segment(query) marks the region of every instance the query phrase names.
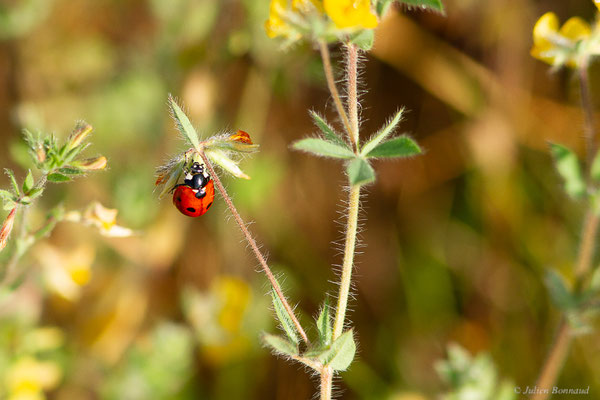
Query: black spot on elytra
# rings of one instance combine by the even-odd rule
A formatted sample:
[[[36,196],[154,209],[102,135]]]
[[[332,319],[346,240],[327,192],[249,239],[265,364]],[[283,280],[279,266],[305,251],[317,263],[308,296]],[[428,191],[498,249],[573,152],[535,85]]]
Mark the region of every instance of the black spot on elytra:
[[[178,201],[176,202],[181,202],[181,198],[179,195],[176,200]]]
[[[192,213],[195,213],[196,211],[196,209],[191,207],[187,207],[189,208],[186,208],[186,210]]]

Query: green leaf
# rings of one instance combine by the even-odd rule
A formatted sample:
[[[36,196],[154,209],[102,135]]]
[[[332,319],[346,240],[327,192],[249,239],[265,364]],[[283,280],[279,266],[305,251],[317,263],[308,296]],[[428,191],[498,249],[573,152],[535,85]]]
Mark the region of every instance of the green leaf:
[[[365,159],[359,158],[354,158],[348,165],[346,169],[351,185],[364,185],[375,181],[375,173],[373,169],[370,165]]]
[[[445,16],[444,6],[440,0],[398,0],[402,3],[411,6],[417,7],[422,9],[426,9],[438,12]]]
[[[347,369],[353,360],[356,352],[356,345],[353,336],[353,330],[351,329],[342,334],[339,338],[335,340],[327,351],[326,351],[319,357],[322,363],[331,367],[336,371],[343,371]]]
[[[327,296],[324,303],[318,318],[316,322],[319,335],[319,340],[322,345],[327,345],[331,344],[332,334],[332,328],[331,323],[330,312],[329,297]]]
[[[365,51],[370,51],[373,46],[375,37],[374,30],[370,29],[365,29],[360,31],[354,35],[350,38],[351,42],[358,46],[360,48]]]
[[[600,291],[600,267],[596,267],[593,272],[591,276],[590,283],[590,289],[593,291]]]
[[[598,151],[595,156],[590,169],[590,177],[596,181],[600,181],[600,151]]]
[[[369,152],[366,156],[370,158],[380,158],[384,157],[389,158],[403,158],[421,154],[422,151],[416,142],[407,136],[401,136],[389,140],[379,144],[374,149]]]
[[[85,173],[84,171],[78,168],[72,167],[63,167],[58,170],[59,173],[67,175],[80,175]]]
[[[68,151],[64,157],[62,161],[61,165],[68,164],[75,159],[76,156],[84,150],[90,145],[89,143],[85,143],[85,144],[80,145]]]
[[[314,154],[318,156],[347,159],[356,156],[348,147],[336,144],[326,140],[317,138],[305,138],[292,144],[295,149],[300,150]]]
[[[16,198],[10,191],[6,190],[0,189],[0,199],[3,200],[13,200],[13,202]]]
[[[320,129],[324,136],[327,141],[334,143],[347,148],[349,150],[351,150],[347,143],[342,139],[340,135],[336,133],[334,129],[327,123],[327,121],[314,111],[310,111],[310,114],[316,126]]]
[[[384,16],[389,8],[392,4],[394,0],[378,0],[376,6],[376,11],[379,17],[380,17]]]
[[[5,200],[3,206],[3,210],[6,211],[10,211],[15,208],[16,204],[16,202],[12,200]]]
[[[187,140],[196,150],[200,151],[200,145],[198,135],[196,131],[192,125],[188,117],[178,105],[175,100],[171,94],[169,94],[168,99],[170,108],[172,112],[173,117],[176,122],[178,129],[181,133]]]
[[[24,193],[28,193],[32,188],[34,184],[34,179],[31,170],[29,170],[27,175],[23,183],[22,188],[22,189]]]
[[[281,336],[269,334],[266,333],[262,335],[262,341],[268,346],[275,352],[279,354],[289,356],[298,355],[298,348],[296,344],[292,343]]]
[[[227,152],[217,149],[206,149],[205,153],[211,160],[222,168],[226,171],[239,178],[249,179],[251,178],[241,170],[237,164],[237,161],[229,157]]]
[[[48,181],[58,183],[70,181],[71,179],[70,177],[59,173],[52,173],[47,176]]]
[[[36,187],[38,188],[33,188],[29,193],[29,197],[32,199],[34,199],[38,197],[43,193],[44,189],[43,187]]]
[[[6,175],[10,178],[11,183],[13,187],[13,190],[17,196],[20,196],[20,192],[19,185],[18,185],[13,171],[7,168],[4,169]]]
[[[272,300],[275,311],[280,324],[287,336],[293,343],[297,345],[299,341],[295,325],[286,310],[284,305],[273,288],[271,292],[272,296]]]
[[[551,269],[545,273],[545,282],[551,298],[554,304],[559,308],[563,310],[567,310],[575,308],[579,303],[576,297],[570,291],[562,275]]]
[[[575,199],[583,197],[586,192],[586,185],[581,171],[581,167],[578,159],[574,152],[566,147],[559,144],[550,143],[552,155],[555,161],[555,167],[560,176],[563,178],[566,193],[571,197]]]
[[[361,155],[366,155],[374,149],[380,143],[390,135],[393,133],[397,126],[401,122],[404,108],[402,108],[397,111],[393,118],[382,128],[365,143],[362,147],[361,151]]]

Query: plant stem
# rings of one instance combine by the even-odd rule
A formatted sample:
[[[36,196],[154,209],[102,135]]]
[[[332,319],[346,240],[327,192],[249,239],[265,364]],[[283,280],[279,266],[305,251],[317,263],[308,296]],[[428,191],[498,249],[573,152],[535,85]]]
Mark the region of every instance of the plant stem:
[[[17,237],[12,239],[15,244],[13,252],[5,268],[3,277],[0,283],[0,288],[7,288],[14,282],[17,276],[16,269],[17,264],[24,252],[23,248],[18,244],[22,244],[27,234],[26,222],[28,211],[28,207],[20,207],[20,211],[19,232]]]
[[[214,182],[226,203],[235,220],[253,251],[263,270],[270,282],[277,295],[283,304],[289,316],[293,322],[297,330],[307,345],[311,343],[299,321],[296,317],[292,308],[287,301],[280,286],[267,263],[266,259],[260,251],[255,241],[237,210],[226,190],[204,152],[199,152]]]
[[[334,341],[342,334],[348,302],[350,288],[357,232],[358,224],[359,201],[360,193],[360,186],[356,185],[350,188],[348,211],[348,217],[347,221],[344,254],[338,299],[332,337]]]
[[[358,219],[360,196],[360,185],[352,185],[349,192],[348,209],[343,263],[332,337],[333,342],[341,335],[343,330],[350,291],[358,225]],[[358,115],[357,78],[358,50],[354,44],[347,44],[347,82],[349,126],[346,127],[349,139],[353,146],[355,153],[358,153],[358,144],[359,130]],[[326,366],[320,371],[321,377],[321,400],[331,400],[332,386],[333,370]],[[337,89],[331,94],[335,99]],[[324,57],[324,65],[329,56]]]
[[[324,366],[320,371],[321,384],[320,385],[320,400],[330,400],[332,395],[332,385],[333,371],[331,367]]]
[[[593,109],[589,83],[589,79],[587,63],[586,61],[579,69],[580,92],[582,107],[584,111],[584,134],[586,142],[586,157],[588,168],[590,167],[596,152],[595,130]]]
[[[568,355],[572,337],[569,324],[564,315],[559,324],[558,332],[540,373],[536,385],[539,389],[548,389],[546,393],[537,393],[531,396],[531,400],[545,400],[549,397],[550,389],[558,377]],[[575,284],[574,291],[579,294],[584,288],[592,268],[596,240],[600,219],[588,203],[588,209],[584,219],[580,241],[580,246],[577,261],[574,268],[575,278]],[[587,68],[587,63],[583,63],[579,70],[582,107],[584,111],[585,123],[586,155],[587,162],[586,169],[588,178],[592,161],[595,155],[596,149],[595,131],[593,115],[593,108],[590,95]],[[537,392],[545,392],[543,390]]]
[[[357,89],[357,83],[358,75],[357,71],[358,67],[358,50],[357,46],[351,43],[347,43],[347,89],[348,97],[347,101],[350,124],[350,129],[349,133],[351,141],[355,146],[355,150],[358,150],[359,136],[358,102]]]
[[[349,118],[345,111],[338,91],[336,86],[332,68],[328,46],[323,40],[318,42],[323,65],[324,71],[328,87],[332,97],[339,116],[346,130],[354,149],[357,149],[357,142],[353,141],[352,128]]]

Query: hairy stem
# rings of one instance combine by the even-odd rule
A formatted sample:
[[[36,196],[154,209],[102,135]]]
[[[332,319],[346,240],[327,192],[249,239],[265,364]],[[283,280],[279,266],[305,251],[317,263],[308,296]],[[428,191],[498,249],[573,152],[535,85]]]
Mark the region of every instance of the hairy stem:
[[[353,148],[357,149],[357,142],[353,140],[352,127],[343,105],[342,101],[336,86],[332,67],[331,63],[329,50],[327,44],[323,41],[319,41],[319,47],[328,88],[333,99],[337,112],[351,141]]]
[[[321,382],[320,387],[320,400],[330,400],[332,395],[332,385],[333,371],[331,367],[326,367],[321,368],[320,373]]]
[[[537,393],[531,396],[531,400],[546,400],[549,396],[551,386],[555,383],[567,358],[572,340],[569,323],[564,316],[559,324],[557,335],[540,373],[537,383],[538,388],[547,389],[548,393]],[[578,258],[574,268],[576,281],[574,291],[579,292],[584,289],[592,268],[595,246],[600,219],[595,213],[592,206],[588,204],[588,209],[583,223]],[[587,162],[586,168],[588,177],[592,161],[596,151],[596,145],[593,115],[593,108],[590,95],[587,68],[587,63],[583,63],[579,70],[582,107],[584,111],[585,123],[586,155]]]
[[[20,211],[19,232],[17,237],[13,239],[15,245],[11,256],[4,270],[4,275],[0,284],[0,288],[7,288],[13,283],[18,275],[16,268],[18,262],[24,253],[24,248],[18,245],[25,240],[27,233],[27,226],[26,228],[27,221],[28,207],[20,207]]]
[[[350,124],[350,129],[349,133],[351,141],[357,147],[359,140],[359,130],[358,107],[357,85],[358,73],[358,50],[357,46],[351,43],[347,43],[347,89],[348,97],[347,101]]]
[[[297,330],[306,344],[311,344],[305,332],[296,316],[292,308],[287,301],[280,286],[267,263],[266,259],[259,249],[257,244],[237,210],[226,190],[215,171],[207,156],[203,152],[199,152],[214,182],[226,203],[235,220],[250,246],[277,295],[283,304],[289,316],[293,322]]]
[[[343,330],[350,289],[356,241],[358,222],[359,203],[360,191],[360,186],[357,185],[350,188],[348,212],[344,253],[341,278],[333,330],[333,341],[341,335]]]

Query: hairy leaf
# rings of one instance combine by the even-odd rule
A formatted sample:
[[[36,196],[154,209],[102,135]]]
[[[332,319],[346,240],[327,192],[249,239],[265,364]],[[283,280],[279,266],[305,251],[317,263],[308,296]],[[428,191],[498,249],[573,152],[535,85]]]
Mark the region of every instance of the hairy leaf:
[[[330,126],[326,120],[314,111],[310,111],[310,114],[316,126],[320,129],[324,136],[327,141],[334,143],[347,148],[350,150],[347,143],[342,139],[340,135],[336,133],[334,129]]]
[[[4,169],[5,173],[9,178],[11,182],[13,189],[13,190],[17,196],[20,196],[20,192],[19,185],[18,185],[13,171],[7,168]]]
[[[329,366],[336,371],[343,371],[347,369],[353,360],[356,352],[356,346],[353,335],[353,330],[351,329],[342,334],[339,338],[334,341],[328,350],[321,354],[320,359],[324,364]]]
[[[370,152],[380,143],[392,134],[402,119],[404,108],[398,110],[392,119],[374,135],[364,144],[361,150],[361,155],[366,155]]]
[[[70,177],[59,173],[52,173],[47,176],[48,181],[58,183],[70,181],[71,179]]]
[[[329,297],[327,296],[317,320],[317,327],[319,334],[319,340],[322,345],[327,345],[331,344],[332,332],[330,313]]]
[[[411,6],[417,7],[421,9],[426,9],[435,11],[445,15],[444,7],[441,0],[398,0],[402,3]]]
[[[407,136],[400,136],[381,143],[371,150],[366,156],[372,158],[399,158],[408,157],[420,154],[422,151],[416,142]]]
[[[272,300],[275,312],[280,324],[287,336],[290,341],[297,345],[299,341],[296,328],[292,320],[286,310],[284,305],[273,288],[271,292],[272,296]]]
[[[263,342],[268,346],[275,352],[287,356],[298,355],[298,349],[297,344],[295,344],[278,335],[274,335],[265,333],[262,337]]]
[[[365,159],[359,158],[354,158],[348,165],[346,169],[351,185],[364,185],[375,181],[375,173],[373,169],[370,165]]]
[[[319,156],[346,159],[354,157],[355,155],[348,147],[336,144],[322,139],[314,138],[306,138],[294,143],[293,146],[295,149],[305,151]]]
[[[176,122],[177,128],[190,144],[196,149],[200,152],[200,147],[198,135],[186,114],[183,111],[176,102],[172,95],[169,94],[168,99],[170,108],[171,108],[173,118]]]
[[[31,170],[28,170],[28,173],[25,179],[24,180],[22,187],[22,189],[24,193],[28,193],[32,188],[34,184],[34,179]]]

